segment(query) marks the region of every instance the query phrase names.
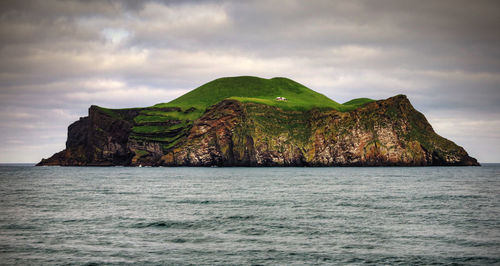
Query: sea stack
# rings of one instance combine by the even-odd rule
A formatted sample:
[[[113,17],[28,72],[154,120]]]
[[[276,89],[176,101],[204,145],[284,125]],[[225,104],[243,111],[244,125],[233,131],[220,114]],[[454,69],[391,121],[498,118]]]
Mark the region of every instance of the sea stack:
[[[69,126],[66,148],[47,159],[42,159],[39,165],[84,166],[267,166],[479,166],[477,159],[471,158],[463,148],[435,133],[423,114],[415,110],[406,96],[398,95],[384,100],[356,99],[340,104],[296,82],[286,78],[266,79],[245,76],[216,79],[172,101],[146,108],[110,109],[94,106],[89,107],[89,114]]]

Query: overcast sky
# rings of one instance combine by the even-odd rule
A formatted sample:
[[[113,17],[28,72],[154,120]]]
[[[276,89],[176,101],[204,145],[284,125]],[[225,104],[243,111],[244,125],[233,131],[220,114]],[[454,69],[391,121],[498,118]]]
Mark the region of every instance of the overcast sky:
[[[277,76],[288,77],[339,102],[361,97],[381,99],[405,93],[418,111],[422,111],[438,133],[462,146],[481,162],[500,162],[500,1],[330,1],[27,1],[3,1],[0,8],[0,162],[36,162],[64,149],[68,125],[86,114],[91,104],[112,108],[141,107],[169,101],[215,78],[226,76],[251,75],[269,78]]]

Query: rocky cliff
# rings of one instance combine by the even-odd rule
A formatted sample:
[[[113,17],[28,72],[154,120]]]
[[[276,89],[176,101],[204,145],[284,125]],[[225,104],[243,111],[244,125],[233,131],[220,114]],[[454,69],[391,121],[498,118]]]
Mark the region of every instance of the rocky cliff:
[[[160,107],[114,110],[93,106],[89,107],[89,115],[69,125],[66,149],[42,161],[37,165],[109,166],[113,165],[136,166],[140,165],[161,166],[390,166],[479,165],[462,147],[436,134],[424,116],[413,108],[406,96],[400,95],[388,99],[370,102],[347,112],[326,108],[312,108],[308,110],[289,110],[267,104],[226,99],[212,105],[199,115],[196,108]]]

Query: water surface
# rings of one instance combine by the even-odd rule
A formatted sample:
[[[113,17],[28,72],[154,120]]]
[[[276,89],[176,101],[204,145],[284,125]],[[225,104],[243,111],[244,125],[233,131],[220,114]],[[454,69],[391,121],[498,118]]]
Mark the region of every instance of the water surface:
[[[0,166],[0,263],[5,264],[254,264],[434,264],[491,264],[500,263],[500,165],[491,164],[480,167],[350,168],[127,168]]]

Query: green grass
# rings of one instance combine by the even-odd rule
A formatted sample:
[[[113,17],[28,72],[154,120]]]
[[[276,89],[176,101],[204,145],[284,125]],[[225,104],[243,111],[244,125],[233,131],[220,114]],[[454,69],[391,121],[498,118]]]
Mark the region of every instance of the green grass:
[[[175,120],[194,120],[200,116],[201,114],[198,110],[194,110],[191,112],[183,112],[169,111],[169,112],[154,110],[145,110],[140,114],[149,115],[154,115],[167,117],[168,119]]]
[[[167,116],[148,115],[139,115],[135,117],[134,120],[137,124],[150,123],[160,122],[164,122],[167,120],[172,119]]]
[[[177,129],[182,127],[186,125],[183,124],[175,124],[177,125],[167,126],[134,126],[131,130],[135,133],[160,133],[167,132],[171,130]]]
[[[158,104],[148,108],[141,109],[138,115],[132,118],[135,125],[132,129],[132,137],[141,140],[152,140],[164,142],[167,148],[172,147],[192,124],[197,119],[211,106],[225,99],[231,99],[246,103],[246,102],[262,104],[269,106],[276,107],[289,111],[307,111],[315,108],[328,110],[349,111],[373,101],[367,98],[354,99],[343,104],[338,103],[321,94],[314,91],[292,80],[285,78],[279,78],[266,79],[248,76],[230,77],[217,79],[207,83],[167,103]],[[274,123],[280,123],[293,135],[298,134],[298,128],[304,125],[287,120],[282,122],[275,114],[272,119],[263,113],[261,117],[255,117],[256,121],[270,119]],[[117,119],[122,118],[122,111],[128,109],[110,109],[99,107],[101,111]],[[184,128],[176,136],[166,137],[165,134],[179,129]],[[288,101],[277,101],[276,97],[285,97]],[[179,122],[170,124],[165,122],[174,120]],[[258,106],[256,110],[269,109]],[[260,124],[267,125],[265,121]],[[287,115],[287,119],[293,119]]]
[[[338,103],[330,99],[324,95],[316,92],[290,79],[278,77],[269,79],[249,76],[241,76],[237,77],[232,77],[220,78],[207,83],[167,103],[160,103],[142,111],[134,120],[137,124],[171,120],[192,121],[198,118],[205,112],[207,108],[225,99],[233,99],[242,102],[250,102],[268,105],[278,107],[285,110],[307,111],[315,108],[324,109],[332,109],[345,112],[355,109],[373,101],[367,98],[362,98],[354,99],[343,104]],[[126,109],[110,109],[98,107],[104,112],[113,117],[120,116],[116,111]],[[158,108],[166,108],[168,107],[176,107],[181,108],[181,111],[168,111],[158,110]],[[276,101],[276,97],[285,97],[288,101]]]
[[[98,110],[102,112],[115,119],[121,119],[121,117],[117,111],[117,109],[115,112],[115,109],[111,109],[98,106],[96,106]]]
[[[282,108],[288,110],[310,110],[314,108],[327,109],[333,109],[341,111],[348,111],[358,107],[372,100],[364,98],[351,101],[346,105],[340,104],[319,93],[316,92],[292,80],[285,78],[278,78],[266,79],[248,76],[221,78],[205,84],[181,96],[170,102],[155,105],[154,107],[179,107],[185,110],[192,107],[196,108],[200,114],[210,106],[229,98],[244,102],[254,102]],[[286,102],[276,101],[276,97],[284,97],[288,99]]]
[[[129,108],[115,109],[111,109],[94,105],[99,111],[115,119],[125,119],[127,118],[122,115],[122,112],[125,112],[131,110],[140,110],[144,108]]]
[[[354,109],[364,105],[371,102],[374,102],[374,100],[367,98],[356,98],[342,104],[345,108],[352,108]]]

